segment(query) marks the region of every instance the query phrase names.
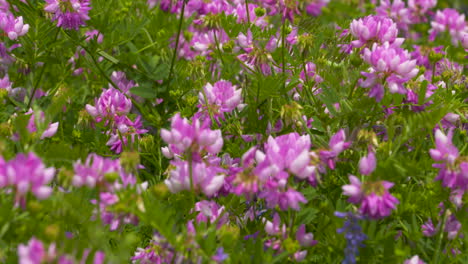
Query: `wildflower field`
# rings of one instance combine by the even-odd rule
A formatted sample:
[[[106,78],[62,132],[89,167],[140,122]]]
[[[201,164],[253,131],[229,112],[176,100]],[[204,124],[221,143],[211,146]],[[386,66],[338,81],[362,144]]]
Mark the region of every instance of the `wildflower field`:
[[[193,263],[400,263],[404,264],[441,263],[468,263],[468,63],[468,0],[0,0],[0,263],[14,264]]]

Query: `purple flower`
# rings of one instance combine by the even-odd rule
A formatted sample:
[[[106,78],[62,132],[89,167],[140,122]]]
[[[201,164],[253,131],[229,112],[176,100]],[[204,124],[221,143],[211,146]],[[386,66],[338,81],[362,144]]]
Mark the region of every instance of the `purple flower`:
[[[344,233],[346,241],[345,258],[342,263],[345,264],[356,264],[356,256],[358,256],[360,247],[364,247],[364,242],[368,237],[363,233],[358,221],[362,219],[362,216],[348,212],[344,213],[340,212],[335,212],[335,216],[346,219],[343,227],[337,230],[338,234]]]
[[[223,185],[224,181],[224,170],[214,166],[209,166],[202,162],[191,162],[176,160],[171,162],[173,169],[169,171],[169,176],[165,181],[166,184],[171,192],[176,193],[185,190],[190,190],[192,186],[194,191],[203,193],[208,197],[215,195]]]
[[[435,235],[437,232],[439,228],[435,228],[433,224],[432,219],[430,219],[424,223],[421,227],[423,235],[427,237],[431,237]]]
[[[374,44],[371,49],[367,48],[365,49],[362,57],[371,67],[370,72],[362,72],[361,74],[366,77],[366,80],[360,80],[360,85],[365,88],[371,88],[369,95],[379,101],[383,98],[384,92],[383,84],[386,84],[391,93],[395,93],[406,94],[406,90],[403,84],[417,75],[419,70],[416,67],[416,60],[411,60],[410,54],[405,50],[399,47],[393,46],[387,42],[380,46],[375,43]]]
[[[320,15],[322,10],[330,1],[331,0],[310,0],[312,1],[307,1],[306,7],[306,11],[309,15],[316,16]]]
[[[29,25],[23,23],[23,18],[22,16],[18,17],[14,17],[14,15],[8,11],[9,12],[4,12],[0,11],[0,29],[4,31],[8,38],[12,40],[16,40],[19,37],[24,35],[28,32],[29,28]]]
[[[360,202],[363,198],[362,184],[358,178],[353,175],[349,175],[350,185],[346,185],[342,186],[343,194],[347,196],[349,196],[348,201],[356,204]]]
[[[439,172],[435,180],[441,180],[444,187],[448,187],[454,189],[459,189],[464,190],[468,189],[468,162],[464,160],[464,157],[460,157],[458,149],[454,146],[452,142],[453,131],[451,128],[446,136],[440,129],[437,129],[435,133],[436,149],[431,149],[429,152],[432,158],[440,163],[433,164],[433,167],[438,168]]]
[[[224,206],[219,206],[215,201],[211,201],[203,200],[204,201],[197,202],[195,205],[195,211],[200,213],[196,216],[197,223],[204,222],[215,223],[217,220],[217,227],[219,228],[223,225],[228,222],[228,215],[225,211],[225,210]]]
[[[386,16],[392,18],[397,24],[399,29],[407,31],[408,27],[412,23],[410,10],[405,6],[405,2],[401,0],[380,0],[380,6],[377,7],[376,10],[377,15],[382,16]]]
[[[155,234],[149,245],[145,249],[141,248],[137,248],[134,257],[131,258],[133,264],[151,264],[155,263],[157,264],[170,263],[174,261],[177,263],[176,259],[182,260],[179,262],[182,263],[183,259],[178,258],[174,249],[167,241],[165,238],[157,234]]]
[[[425,264],[425,262],[420,259],[418,255],[416,255],[411,258],[406,260],[405,261],[403,264]]]
[[[52,21],[57,21],[57,27],[62,27],[65,29],[70,29],[79,30],[79,26],[85,26],[85,21],[91,18],[87,15],[91,9],[89,0],[46,0],[46,4],[44,8],[45,11],[53,14]]]
[[[220,130],[210,130],[210,120],[206,119],[202,121],[195,117],[191,119],[191,124],[186,118],[182,118],[178,112],[172,119],[171,126],[171,130],[161,129],[160,135],[164,141],[169,144],[168,148],[164,148],[163,151],[166,157],[171,158],[175,154],[180,156],[184,155],[186,151],[190,151],[190,155],[198,153],[199,155],[203,150],[211,154],[215,154],[219,153],[223,145],[223,139]]]
[[[204,86],[203,91],[199,93],[199,98],[200,106],[203,107],[208,108],[211,113],[217,117],[221,116],[226,112],[231,112],[239,106],[241,102],[241,95],[242,91],[234,86],[229,81],[221,80],[212,85],[208,83]]]
[[[343,129],[340,129],[337,133],[332,136],[329,142],[329,150],[323,150],[319,152],[320,158],[323,162],[323,163],[327,164],[329,168],[333,170],[335,169],[335,165],[336,159],[340,153],[350,147],[351,143],[352,142],[346,142],[346,137],[345,133]]]
[[[392,210],[396,208],[396,204],[400,202],[387,191],[395,184],[386,181],[368,182],[361,183],[355,176],[351,175],[349,177],[352,184],[343,186],[343,194],[349,196],[350,196],[349,201],[356,204],[360,203],[359,212],[363,215],[367,216],[373,219],[379,219],[384,218],[390,215]]]
[[[350,33],[359,40],[351,41],[352,47],[359,48],[365,46],[370,46],[374,43],[382,44],[388,42],[396,46],[400,46],[404,39],[400,38],[397,38],[398,34],[398,30],[397,26],[392,19],[386,17],[380,16],[375,16],[371,15],[357,20],[353,20],[350,25]]]
[[[309,164],[310,160],[309,154],[311,145],[310,138],[308,135],[300,135],[296,133],[291,133],[274,138],[271,135],[265,145],[265,151],[266,159],[263,161],[269,165],[260,173],[260,177],[266,179],[272,173],[280,174],[286,170],[291,172],[300,179],[304,179],[313,175],[315,168]]]
[[[248,3],[248,9],[249,14],[250,22],[257,26],[261,28],[264,28],[269,24],[266,18],[267,16],[265,15],[258,17],[255,12],[255,9],[259,7],[256,4]],[[237,23],[247,23],[248,21],[246,6],[244,3],[239,3],[236,8],[234,13],[237,18]]]
[[[314,237],[312,233],[306,233],[305,225],[303,224],[301,224],[298,229],[296,233],[296,239],[299,243],[300,245],[304,247],[308,247],[313,246],[319,242],[315,240],[314,241]]]
[[[364,175],[368,175],[372,173],[375,170],[376,166],[376,160],[375,153],[372,151],[370,151],[367,156],[362,157],[359,162],[359,169],[360,173]]]
[[[111,87],[111,88],[103,90],[99,98],[95,100],[95,106],[88,105],[87,103],[86,108],[87,112],[96,119],[96,122],[101,122],[102,120],[106,120],[106,125],[109,121],[107,120],[113,120],[116,116],[125,115],[129,113],[132,107],[132,103],[130,99],[116,89]]]
[[[27,128],[30,133],[33,133],[37,131],[37,127],[36,124],[44,123],[45,119],[45,115],[44,112],[40,111],[37,115],[34,113],[32,109],[25,113],[27,114],[31,114],[31,116],[28,123]],[[55,135],[58,129],[59,122],[54,122],[56,123],[50,123],[44,131],[41,136],[40,139],[49,138]]]
[[[416,23],[427,22],[426,14],[427,15],[428,14],[432,15],[434,13],[429,11],[437,5],[437,0],[408,0],[408,8],[410,9],[411,13],[411,17],[412,23]]]
[[[43,245],[42,242],[34,238],[32,238],[28,243],[27,245],[20,244],[18,247],[18,250],[19,264],[41,264],[43,261],[46,255],[46,253]]]
[[[0,169],[0,186],[14,186],[16,190],[16,195],[17,203],[24,205],[26,195],[29,190],[39,199],[44,199],[50,196],[52,192],[52,188],[46,185],[53,179],[55,172],[55,168],[46,168],[42,161],[33,153],[28,153],[27,155],[20,153],[13,159],[5,163],[3,160],[0,160],[0,164],[4,163],[3,175]]]
[[[452,44],[457,46],[459,41],[463,43],[465,35],[468,33],[468,25],[465,20],[465,14],[459,14],[455,9],[447,8],[440,11],[439,9],[431,22],[432,27],[429,31],[430,35],[429,38],[432,42],[437,35],[442,32],[448,31],[452,39]]]
[[[290,208],[299,211],[299,203],[306,203],[307,201],[303,195],[299,192],[291,187],[286,187],[284,181],[285,180],[274,181],[276,180],[268,180],[264,186],[264,190],[259,194],[259,198],[265,199],[268,208],[274,208],[278,205],[281,210],[287,210]]]
[[[223,263],[229,256],[229,255],[225,253],[223,247],[219,247],[216,252],[216,254],[211,259],[217,263]]]
[[[286,225],[281,225],[281,221],[279,216],[278,213],[275,213],[273,217],[273,221],[272,222],[265,219],[264,218],[265,224],[265,232],[269,235],[273,236],[278,235],[282,235],[286,233]]]
[[[130,93],[130,89],[134,87],[138,87],[138,84],[136,83],[132,80],[128,80],[125,73],[121,71],[113,71],[111,75],[111,79],[117,86],[121,92],[129,96],[131,95]]]
[[[130,174],[127,174],[121,166],[119,160],[113,160],[109,158],[105,158],[93,153],[89,154],[84,164],[80,160],[73,165],[75,174],[72,181],[73,185],[77,187],[80,187],[85,185],[91,188],[98,186],[106,187],[104,189],[119,189],[127,186],[136,184],[136,180],[134,176]],[[116,182],[112,182],[119,179],[123,183]]]
[[[122,223],[129,224],[138,225],[138,218],[134,215],[127,213],[116,212],[111,207],[116,204],[119,200],[119,198],[116,194],[108,192],[103,192],[99,194],[99,198],[100,197],[98,206],[99,206],[101,220],[105,225],[109,225],[109,229],[112,231],[117,230]],[[96,200],[90,201],[94,204],[98,203]],[[97,210],[95,210],[94,214],[97,215]]]
[[[109,148],[116,153],[121,153],[123,149],[123,146],[128,144],[129,138],[132,143],[136,140],[134,139],[140,137],[139,135],[146,133],[148,130],[142,128],[143,126],[141,119],[141,116],[138,115],[135,121],[130,120],[127,116],[115,116],[115,125],[116,129],[112,131],[109,131],[110,137],[106,145],[111,147]]]
[[[446,221],[444,231],[447,232],[447,238],[450,240],[452,240],[456,238],[457,237],[462,225],[461,224],[455,216],[454,214],[450,213]]]

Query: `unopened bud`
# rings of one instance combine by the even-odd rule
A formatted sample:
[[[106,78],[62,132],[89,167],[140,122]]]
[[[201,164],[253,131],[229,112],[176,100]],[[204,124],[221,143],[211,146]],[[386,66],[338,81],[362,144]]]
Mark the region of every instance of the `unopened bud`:
[[[261,7],[258,7],[254,9],[255,14],[257,17],[261,17],[265,15],[266,11],[265,9]]]

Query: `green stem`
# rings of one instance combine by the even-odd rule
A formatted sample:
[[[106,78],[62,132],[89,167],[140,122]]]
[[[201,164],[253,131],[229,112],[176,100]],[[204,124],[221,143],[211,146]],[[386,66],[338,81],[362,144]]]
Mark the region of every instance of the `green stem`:
[[[442,242],[444,236],[444,232],[446,221],[448,216],[447,213],[447,209],[444,210],[443,218],[440,230],[439,229],[439,234],[436,246],[435,256],[434,257],[434,263],[439,263],[440,250]]]
[[[282,47],[281,51],[282,55],[282,70],[283,76],[286,76],[285,67],[285,28],[286,24],[285,21],[287,20],[284,20],[282,26]],[[284,91],[286,88],[286,80],[284,83]]]
[[[250,16],[248,4],[248,0],[245,0],[245,5],[247,18],[249,29],[251,25],[250,19]]]
[[[30,96],[26,109],[26,111],[31,107],[32,101],[42,79],[47,63],[43,63],[45,64],[43,65],[40,73],[39,72],[39,76],[33,88],[33,90]],[[53,43],[54,42],[56,42],[58,35],[60,31],[59,28],[57,28]],[[52,50],[52,48],[50,48],[47,53],[46,58],[48,58],[49,57]]]
[[[183,3],[181,10],[181,12],[179,18],[179,22],[176,40],[175,46],[172,58],[169,74],[167,80],[168,83],[167,86],[169,89],[169,82],[171,81],[176,58],[179,44],[180,34],[182,29],[183,19],[186,2],[186,0],[184,0]]]

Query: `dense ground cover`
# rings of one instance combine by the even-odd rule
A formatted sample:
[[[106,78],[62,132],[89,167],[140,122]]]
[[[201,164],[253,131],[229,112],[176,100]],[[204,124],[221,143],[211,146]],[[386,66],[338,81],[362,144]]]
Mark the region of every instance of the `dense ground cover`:
[[[0,263],[288,263],[468,263],[468,103],[468,24],[465,14],[468,7],[464,1],[420,0],[302,0],[0,0],[0,165]]]

